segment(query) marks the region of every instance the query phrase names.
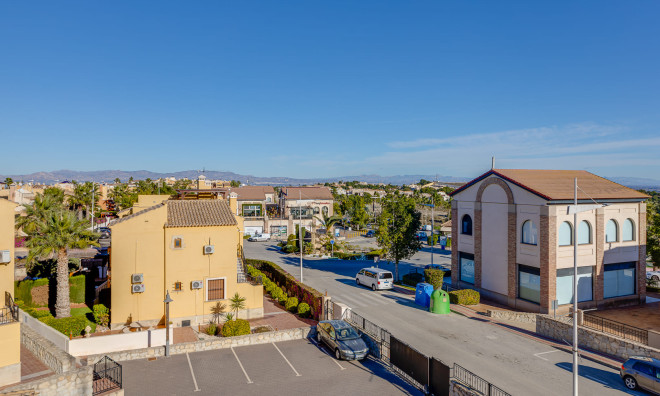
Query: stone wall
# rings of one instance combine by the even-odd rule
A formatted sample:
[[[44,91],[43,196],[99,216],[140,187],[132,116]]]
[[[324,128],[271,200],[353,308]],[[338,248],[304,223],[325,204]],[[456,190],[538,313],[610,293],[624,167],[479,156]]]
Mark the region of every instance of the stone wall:
[[[578,342],[580,347],[596,351],[625,360],[633,356],[647,356],[660,359],[660,350],[629,340],[625,340],[610,334],[604,333],[585,327],[580,326],[578,329]],[[572,321],[567,318],[560,318],[554,319],[547,315],[538,315],[536,323],[536,332],[541,335],[560,341],[564,340],[572,344]]]
[[[49,377],[4,389],[0,391],[0,395],[13,393],[26,390],[35,390],[39,396],[69,396],[92,395],[93,387],[93,367],[88,366],[66,372],[62,374],[49,376]]]
[[[40,360],[56,373],[61,374],[65,373],[75,368],[75,358],[59,348],[50,341],[39,334],[28,326],[21,326],[21,344],[27,348],[31,352]]]
[[[290,329],[232,337],[216,337],[209,339],[199,341],[170,345],[170,354],[172,355],[219,349],[249,345],[253,345],[284,341],[304,339],[311,335],[314,328],[310,327],[301,327],[303,328]],[[116,361],[122,361],[151,358],[164,356],[165,347],[153,347],[140,349],[115,352],[99,355],[88,356],[87,362],[91,365],[99,360],[105,355]]]
[[[501,310],[487,310],[487,316],[488,316],[494,319],[515,321],[523,323],[536,323],[537,313],[520,312]]]

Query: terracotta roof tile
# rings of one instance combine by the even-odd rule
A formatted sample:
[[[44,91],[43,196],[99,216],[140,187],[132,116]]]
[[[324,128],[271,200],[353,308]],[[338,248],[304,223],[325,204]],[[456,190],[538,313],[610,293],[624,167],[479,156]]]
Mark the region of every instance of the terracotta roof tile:
[[[266,194],[275,194],[274,188],[271,186],[245,186],[243,187],[230,188],[230,192],[234,192],[238,195],[237,200],[263,201],[266,199]]]
[[[113,221],[108,225],[111,227],[115,225],[134,218],[151,211],[160,207],[164,205],[165,203],[163,202],[147,208],[137,213],[129,215],[119,219]]]
[[[334,198],[329,188],[324,186],[320,186],[318,187],[284,187],[283,190],[288,200],[298,200],[301,196],[303,200],[308,199],[312,199],[333,200]]]
[[[171,200],[167,202],[167,227],[192,227],[215,226],[224,226],[237,225],[236,220],[232,213],[227,201],[221,200]]]

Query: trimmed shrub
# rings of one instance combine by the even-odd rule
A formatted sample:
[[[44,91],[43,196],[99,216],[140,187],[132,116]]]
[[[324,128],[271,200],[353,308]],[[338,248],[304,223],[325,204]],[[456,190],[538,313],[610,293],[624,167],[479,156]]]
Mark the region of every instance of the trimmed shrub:
[[[283,291],[282,292],[278,297],[278,302],[282,305],[284,306],[286,303],[288,299],[288,295]]]
[[[35,280],[29,280],[17,281],[15,282],[14,293],[16,299],[23,301],[23,304],[27,307],[33,306],[31,290],[35,287],[46,285],[48,285],[49,282],[47,278],[43,278]]]
[[[309,317],[311,313],[310,306],[306,303],[302,303],[298,304],[297,308],[297,312],[299,316],[304,318]]]
[[[284,293],[280,287],[274,286],[269,294],[270,294],[272,299],[279,301],[282,295],[284,295]]]
[[[105,305],[101,304],[98,304],[93,306],[93,315],[96,323],[103,326],[107,326],[108,325],[109,317],[109,310]]]
[[[84,316],[74,316],[66,318],[62,318],[58,319],[51,316],[52,317],[43,317],[38,319],[47,325],[59,331],[67,336],[72,335],[70,336],[76,337],[81,335],[87,325],[87,321]]]
[[[31,310],[33,311],[29,314],[34,317],[38,319],[46,317],[53,317],[49,310]]]
[[[228,337],[244,335],[250,334],[250,326],[248,321],[243,319],[238,319],[225,322],[222,328],[221,332],[224,337]]]
[[[470,289],[465,289],[459,290],[449,292],[450,303],[454,304],[467,305],[474,305],[479,304],[480,300],[480,295],[478,291]]]
[[[205,331],[207,335],[215,335],[217,332],[217,326],[216,324],[212,322],[207,327]]]
[[[435,290],[440,289],[442,287],[444,276],[444,271],[436,269],[424,269],[424,276],[427,283],[432,284]]]
[[[288,311],[292,312],[296,312],[299,302],[298,304],[298,299],[295,297],[289,297],[286,301],[285,305],[285,309]]]
[[[402,276],[402,283],[413,287],[416,287],[417,284],[424,281],[423,280],[424,276],[420,273],[410,273]]]

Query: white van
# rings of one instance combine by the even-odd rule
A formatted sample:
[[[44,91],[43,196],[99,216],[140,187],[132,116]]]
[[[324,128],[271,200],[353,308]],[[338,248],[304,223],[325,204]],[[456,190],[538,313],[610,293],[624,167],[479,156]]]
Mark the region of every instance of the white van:
[[[356,284],[371,287],[374,291],[376,290],[393,289],[393,274],[389,271],[382,269],[371,267],[360,270],[356,276]]]

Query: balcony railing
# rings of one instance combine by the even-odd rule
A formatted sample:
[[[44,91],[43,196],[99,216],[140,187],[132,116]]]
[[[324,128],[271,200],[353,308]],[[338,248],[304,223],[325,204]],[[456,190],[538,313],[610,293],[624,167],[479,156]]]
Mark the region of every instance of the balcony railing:
[[[14,322],[18,321],[18,306],[15,304],[11,295],[9,292],[5,292],[5,307],[0,308],[0,324],[5,324]]]

